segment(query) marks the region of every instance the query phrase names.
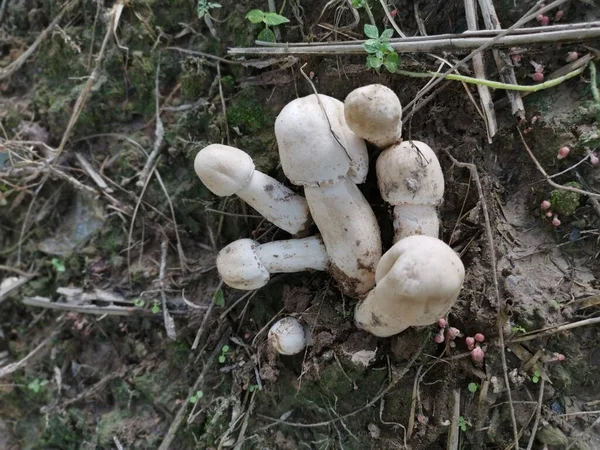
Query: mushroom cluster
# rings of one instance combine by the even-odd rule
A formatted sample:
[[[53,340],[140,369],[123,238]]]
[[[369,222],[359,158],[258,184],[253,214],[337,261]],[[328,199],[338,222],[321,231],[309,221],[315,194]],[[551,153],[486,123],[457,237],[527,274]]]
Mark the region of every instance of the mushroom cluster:
[[[328,271],[344,294],[359,300],[355,310],[355,325],[376,336],[383,337],[399,333],[409,327],[433,324],[452,307],[459,295],[465,276],[464,267],[458,255],[439,238],[439,219],[437,209],[443,199],[444,179],[441,167],[433,150],[422,141],[402,141],[402,106],[394,92],[385,86],[374,84],[353,90],[343,102],[323,94],[314,94],[294,100],[283,108],[275,121],[275,132],[283,172],[291,183],[303,189],[304,198],[267,175],[255,170],[251,157],[240,149],[218,144],[209,145],[198,153],[194,163],[195,171],[206,187],[218,196],[236,195],[274,224],[292,235],[292,239],[261,244],[251,239],[239,239],[222,248],[217,258],[217,268],[225,284],[237,289],[252,290],[265,286],[272,273],[311,270]],[[382,150],[376,161],[377,182],[382,198],[393,208],[394,245],[383,254],[379,227],[373,210],[357,186],[366,180],[369,161],[367,142]],[[304,337],[305,330],[296,319],[286,318],[274,325],[269,334],[269,341],[282,354],[300,353],[310,341]],[[318,234],[307,236],[315,226]]]

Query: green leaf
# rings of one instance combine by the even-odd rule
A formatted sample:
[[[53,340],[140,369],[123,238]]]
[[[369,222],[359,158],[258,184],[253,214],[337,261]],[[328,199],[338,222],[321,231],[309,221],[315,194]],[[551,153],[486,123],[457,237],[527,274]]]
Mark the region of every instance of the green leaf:
[[[366,0],[352,0],[352,4],[354,8],[359,9],[365,6]]]
[[[371,55],[367,57],[367,67],[369,67],[377,70],[381,67],[383,63],[383,59],[378,58],[374,55]]]
[[[214,302],[215,306],[217,306],[221,307],[225,305],[224,295],[222,289],[219,289],[215,292],[214,297]]]
[[[399,65],[400,59],[397,53],[391,53],[386,55],[384,62],[384,64],[387,70],[391,73],[395,73],[397,70]]]
[[[139,298],[134,300],[134,306],[140,308],[144,307],[145,303],[146,302],[142,299]]]
[[[474,393],[476,392],[478,388],[478,384],[473,382],[471,382],[470,384],[469,382],[468,388],[469,392]]]
[[[386,29],[382,32],[381,36],[381,39],[384,40],[388,40],[392,37],[394,32],[393,29]]]
[[[52,258],[51,263],[54,268],[57,272],[61,272],[61,273],[66,271],[66,268],[63,261],[57,258]]]
[[[226,356],[224,355],[220,355],[218,359],[219,363],[224,363],[226,360]]]
[[[276,40],[274,33],[269,29],[265,27],[259,34],[257,38],[259,41],[270,42],[275,42]]]
[[[250,11],[246,14],[245,18],[249,20],[251,23],[256,24],[263,22],[263,21],[265,17],[265,13],[259,9],[255,9]]]
[[[384,53],[382,51],[378,50],[375,53],[375,57],[379,59],[382,59],[383,61]]]
[[[268,25],[275,26],[285,23],[291,22],[289,20],[289,19],[281,15],[275,13],[269,12],[268,13],[264,13],[264,17],[263,22]]]
[[[159,303],[157,302],[155,302],[152,307],[151,310],[152,313],[155,314],[159,313],[160,311]]]
[[[376,43],[374,44],[368,44],[366,41],[363,45],[363,47],[367,53],[374,53],[378,51],[378,47]]]
[[[379,32],[376,26],[369,24],[365,24],[364,27],[364,32],[366,36],[373,39],[377,39],[379,36]]]
[[[395,53],[395,52],[393,48],[389,42],[385,42],[381,44],[380,48],[387,53]]]
[[[227,353],[229,351],[230,347],[228,345],[224,345],[222,348],[222,353]]]

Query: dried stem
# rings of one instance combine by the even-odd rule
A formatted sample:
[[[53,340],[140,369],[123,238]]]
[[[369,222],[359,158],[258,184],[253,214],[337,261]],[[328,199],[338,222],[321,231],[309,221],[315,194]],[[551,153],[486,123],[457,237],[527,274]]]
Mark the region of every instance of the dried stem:
[[[592,325],[600,323],[600,316],[595,318],[591,318],[568,324],[565,324],[547,328],[527,333],[511,339],[510,338],[509,343],[515,343],[527,341],[547,336],[561,332],[584,326]]]
[[[535,439],[536,434],[540,419],[543,400],[544,389],[545,383],[545,379],[542,377],[541,379],[539,393],[538,402],[535,421],[532,429],[530,438],[528,443],[527,450],[531,450],[533,446]]]

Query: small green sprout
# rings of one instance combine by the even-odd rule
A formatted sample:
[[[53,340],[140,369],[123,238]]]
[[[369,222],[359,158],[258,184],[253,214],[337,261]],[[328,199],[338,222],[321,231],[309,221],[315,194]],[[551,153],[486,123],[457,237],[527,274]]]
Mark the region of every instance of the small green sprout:
[[[257,384],[253,384],[249,386],[249,392],[260,391],[261,389],[259,385]]]
[[[215,292],[214,297],[214,302],[215,306],[217,306],[221,307],[225,305],[224,295],[222,289],[219,289]]]
[[[226,359],[227,352],[228,352],[230,348],[227,344],[222,347],[221,354],[218,359],[219,363],[221,363],[221,364],[225,363]]]
[[[531,376],[531,381],[536,384],[539,382],[541,375],[539,371],[537,370],[536,369],[533,373],[532,378]]]
[[[459,419],[459,428],[464,432],[466,432],[470,424],[468,421],[467,422],[463,416],[460,416]]]
[[[366,62],[367,67],[375,69],[378,73],[383,65],[390,73],[395,73],[400,65],[400,56],[395,52],[390,43],[390,39],[394,32],[392,29],[385,29],[380,35],[377,27],[370,24],[364,24],[364,32],[368,39],[364,42],[363,47],[368,54]]]
[[[364,7],[367,2],[365,1],[367,0],[352,0],[352,4],[354,8],[359,9]]]
[[[143,299],[139,298],[138,298],[134,300],[134,306],[139,308],[143,308],[145,305],[145,301]]]
[[[527,331],[524,327],[516,325],[511,327],[511,331],[514,333],[526,333]]]
[[[477,391],[480,387],[478,383],[472,382],[470,384],[469,382],[468,388],[469,392],[473,393],[477,392]]]
[[[36,378],[27,385],[28,388],[36,394],[40,392],[44,386],[48,384],[48,380],[40,380]]]
[[[210,15],[209,13],[211,9],[215,9],[223,7],[222,6],[222,5],[218,3],[210,2],[207,0],[198,0],[197,7],[197,12],[198,18],[202,18],[206,15]]]
[[[160,303],[158,300],[154,300],[153,307],[152,305],[151,312],[154,314],[158,314],[160,311]]]
[[[191,404],[195,404],[204,396],[203,391],[199,390],[190,398],[190,402]]]
[[[245,18],[249,20],[251,23],[256,24],[264,23],[265,27],[259,34],[257,38],[259,41],[274,42],[276,41],[275,34],[268,26],[275,26],[290,22],[289,19],[276,13],[269,12],[265,12],[259,9],[253,9],[246,14]]]
[[[56,272],[61,273],[66,271],[66,269],[65,265],[63,261],[57,258],[52,258],[51,263],[54,268]]]

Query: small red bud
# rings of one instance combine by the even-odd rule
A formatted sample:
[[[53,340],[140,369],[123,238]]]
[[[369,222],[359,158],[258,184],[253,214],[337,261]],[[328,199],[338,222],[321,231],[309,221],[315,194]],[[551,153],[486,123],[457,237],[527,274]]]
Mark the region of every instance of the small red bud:
[[[540,22],[542,21],[544,16],[543,14],[540,14],[536,16],[536,21]]]
[[[465,340],[467,346],[469,350],[473,350],[475,345],[475,339],[472,337],[467,337]]]
[[[484,342],[485,338],[483,334],[481,333],[477,333],[474,338],[476,341],[480,343]]]
[[[598,165],[600,162],[599,158],[598,157],[596,152],[592,152],[590,156],[590,160],[591,164],[596,165]]]
[[[570,52],[568,52],[566,60],[568,62],[572,62],[578,59],[579,57],[578,52],[574,51]]]
[[[522,59],[522,55],[520,54],[515,54],[510,56],[513,62],[520,62]]]
[[[555,20],[557,21],[561,19],[563,17],[564,13],[562,10],[558,10],[555,15]]]
[[[557,355],[556,353],[556,357],[558,361],[564,361],[565,359],[565,355],[563,354],[558,353]]]
[[[561,225],[561,222],[556,215],[552,221],[552,225],[555,227],[557,227]]]
[[[551,203],[547,200],[544,200],[541,204],[541,209],[543,210],[547,210],[551,207]]]
[[[544,78],[544,77],[543,73],[539,72],[535,72],[532,77],[535,82],[543,82]]]
[[[550,20],[548,16],[543,15],[541,20],[540,23],[543,26],[547,26],[549,24]]]
[[[438,321],[438,326],[441,328],[445,328],[447,324],[446,320],[444,318],[440,318]]]
[[[460,335],[460,330],[454,327],[450,327],[448,331],[448,338],[451,340],[453,340]]]
[[[471,356],[473,361],[478,363],[483,361],[484,357],[484,352],[480,347],[476,347],[471,350]]]
[[[546,217],[551,218],[553,215],[552,211],[547,211],[546,213]]]
[[[390,11],[391,18],[392,17],[396,17],[396,16],[398,12],[395,8],[394,10]]]
[[[557,155],[557,159],[562,159],[566,158],[569,154],[570,152],[570,148],[566,146],[564,146],[560,148]]]
[[[434,341],[438,344],[439,344],[443,343],[445,339],[443,333],[439,333],[434,336]]]
[[[309,74],[309,78],[312,80],[313,79],[315,75],[314,71],[310,71]]]

